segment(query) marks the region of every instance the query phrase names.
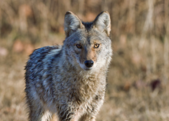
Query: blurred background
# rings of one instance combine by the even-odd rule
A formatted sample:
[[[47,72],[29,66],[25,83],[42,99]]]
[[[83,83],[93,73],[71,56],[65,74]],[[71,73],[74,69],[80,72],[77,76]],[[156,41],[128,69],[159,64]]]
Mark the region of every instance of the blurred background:
[[[65,37],[63,25],[65,12],[68,11],[72,11],[84,21],[92,21],[102,11],[108,11],[111,17],[112,27],[111,35],[113,51],[114,55],[109,69],[105,102],[97,118],[97,121],[169,121],[169,23],[169,0],[0,0],[0,121],[23,121],[27,120],[27,115],[25,102],[24,83],[24,67],[29,56],[34,49],[44,46],[51,45],[62,44]],[[54,117],[52,121],[56,121]]]

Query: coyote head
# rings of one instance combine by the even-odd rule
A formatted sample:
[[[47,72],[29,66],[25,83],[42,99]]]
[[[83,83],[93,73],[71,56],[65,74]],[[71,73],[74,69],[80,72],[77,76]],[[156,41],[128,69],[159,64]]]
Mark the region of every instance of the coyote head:
[[[103,12],[99,14],[93,22],[82,22],[76,15],[71,12],[67,12],[65,15],[64,29],[66,34],[66,38],[63,45],[67,58],[72,65],[75,66],[79,67],[85,70],[90,70],[98,68],[102,68],[110,63],[112,52],[111,45],[111,41],[109,37],[110,32],[111,28],[111,22],[110,17],[108,12]]]

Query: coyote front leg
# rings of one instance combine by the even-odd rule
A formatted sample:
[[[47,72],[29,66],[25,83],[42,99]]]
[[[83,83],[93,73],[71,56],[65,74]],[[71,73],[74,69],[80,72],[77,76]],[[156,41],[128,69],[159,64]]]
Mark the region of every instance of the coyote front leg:
[[[74,120],[76,110],[77,108],[73,106],[69,106],[66,104],[62,105],[60,105],[58,111],[58,116],[60,120],[61,121],[74,121],[73,118]]]
[[[80,121],[94,121],[97,119],[95,118],[99,111],[102,105],[104,100],[104,96],[105,92],[104,91],[94,97],[93,101],[89,104],[87,108],[87,112],[80,118]]]

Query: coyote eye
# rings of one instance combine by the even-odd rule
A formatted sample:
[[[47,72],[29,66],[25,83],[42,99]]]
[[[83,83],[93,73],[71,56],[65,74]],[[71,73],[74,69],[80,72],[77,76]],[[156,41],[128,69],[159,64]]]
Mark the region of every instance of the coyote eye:
[[[99,48],[100,44],[96,44],[95,43],[94,48]]]
[[[76,46],[78,49],[82,49],[82,45],[80,44],[76,44]]]

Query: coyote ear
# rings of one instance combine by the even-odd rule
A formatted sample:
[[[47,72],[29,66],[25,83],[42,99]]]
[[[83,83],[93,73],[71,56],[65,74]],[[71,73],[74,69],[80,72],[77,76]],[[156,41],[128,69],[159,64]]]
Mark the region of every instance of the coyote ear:
[[[80,28],[84,28],[84,27],[81,21],[73,12],[69,11],[67,13],[66,11],[64,23],[64,28],[66,36],[67,38],[69,36],[78,29]]]
[[[93,27],[98,29],[99,31],[104,32],[107,34],[108,37],[110,35],[111,27],[111,21],[110,16],[108,12],[101,12],[96,18],[94,21]]]

